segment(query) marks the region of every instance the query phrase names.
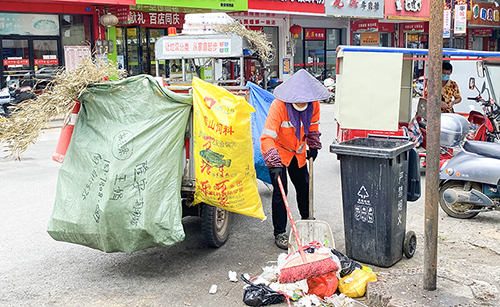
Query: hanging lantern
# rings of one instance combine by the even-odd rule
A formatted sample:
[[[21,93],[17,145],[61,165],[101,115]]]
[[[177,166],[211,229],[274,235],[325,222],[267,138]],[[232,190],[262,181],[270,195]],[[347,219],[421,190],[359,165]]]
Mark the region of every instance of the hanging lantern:
[[[111,27],[117,24],[118,22],[118,18],[114,15],[110,13],[107,13],[102,16],[101,16],[99,20],[101,24],[102,25],[106,27]]]
[[[293,37],[295,38],[298,38],[298,36],[302,31],[302,27],[299,25],[295,24],[291,26],[289,30],[292,35],[293,33]]]

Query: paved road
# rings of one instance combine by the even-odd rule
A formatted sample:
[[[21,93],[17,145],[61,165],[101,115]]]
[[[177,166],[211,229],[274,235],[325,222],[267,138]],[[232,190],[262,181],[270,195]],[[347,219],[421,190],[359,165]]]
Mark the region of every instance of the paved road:
[[[0,228],[0,306],[244,306],[242,299],[243,282],[233,283],[228,281],[227,272],[231,270],[252,275],[261,274],[261,268],[276,260],[280,251],[273,243],[270,209],[271,190],[259,181],[259,189],[265,212],[269,219],[265,221],[238,215],[232,215],[230,237],[226,244],[217,250],[204,246],[200,230],[201,222],[198,218],[184,218],[186,240],[175,246],[167,248],[154,248],[129,254],[121,253],[108,254],[82,246],[55,241],[47,234],[46,229],[54,201],[59,164],[50,159],[56,145],[60,130],[56,128],[44,131],[42,137],[22,157],[21,162],[0,158],[1,223]],[[498,259],[500,251],[489,241],[476,248],[469,242],[476,241],[480,227],[488,230],[499,226],[500,214],[485,214],[472,221],[459,221],[448,218],[440,210],[440,222],[447,226],[440,226],[440,250],[444,256],[440,256],[440,263],[447,267],[447,263],[455,267],[464,266],[470,271],[477,270],[472,262],[478,249],[483,280],[491,280],[496,272],[497,288],[499,272]],[[344,244],[339,165],[335,155],[329,153],[329,146],[335,134],[332,105],[322,105],[321,127],[323,147],[315,164],[315,194],[316,218],[329,222],[334,232],[337,249],[344,251]],[[420,244],[414,259],[402,259],[393,269],[418,268],[422,266],[423,218],[423,199],[408,206],[408,228],[416,231]],[[440,291],[433,299],[437,302],[443,295],[451,302],[468,302],[472,296],[471,287],[450,285],[443,282]],[[292,188],[289,196],[294,214],[298,217]],[[212,295],[207,292],[212,284],[218,284],[218,292]],[[466,233],[469,241],[463,241],[461,232]],[[422,293],[413,293],[417,300],[422,298]],[[476,226],[473,231],[465,231],[472,224]],[[408,296],[410,291],[397,290]],[[435,306],[453,306],[443,304]]]

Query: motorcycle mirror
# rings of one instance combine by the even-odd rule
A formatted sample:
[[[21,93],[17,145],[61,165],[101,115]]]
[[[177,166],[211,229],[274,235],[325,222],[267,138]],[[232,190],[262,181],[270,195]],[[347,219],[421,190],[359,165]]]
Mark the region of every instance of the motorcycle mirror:
[[[481,90],[481,94],[485,91],[486,87],[486,82],[483,82],[482,89]]]
[[[469,89],[473,90],[475,87],[475,78],[471,77],[469,80]]]
[[[478,77],[483,78],[485,77],[484,68],[484,62],[482,61],[477,61],[476,63],[477,73]]]

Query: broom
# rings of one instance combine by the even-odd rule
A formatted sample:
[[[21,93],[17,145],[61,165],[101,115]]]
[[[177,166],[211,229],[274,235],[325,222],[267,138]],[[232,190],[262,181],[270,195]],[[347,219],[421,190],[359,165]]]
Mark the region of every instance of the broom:
[[[316,277],[338,270],[338,265],[330,256],[322,254],[306,253],[304,252],[296,227],[287,199],[280,176],[278,176],[278,182],[280,189],[291,225],[297,244],[299,250],[300,256],[293,259],[286,263],[280,271],[278,278],[280,283],[290,283],[304,279]]]

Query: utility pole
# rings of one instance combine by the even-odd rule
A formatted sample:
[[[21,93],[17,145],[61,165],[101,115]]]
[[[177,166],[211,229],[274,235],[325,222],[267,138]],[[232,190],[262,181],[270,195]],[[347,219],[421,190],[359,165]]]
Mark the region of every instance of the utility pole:
[[[429,36],[429,77],[428,90],[427,113],[427,124],[428,128],[426,158],[426,180],[425,203],[424,264],[423,285],[424,290],[436,290],[437,276],[437,264],[438,206],[439,166],[440,146],[440,124],[441,112],[442,64],[443,34],[443,1],[430,1]]]

